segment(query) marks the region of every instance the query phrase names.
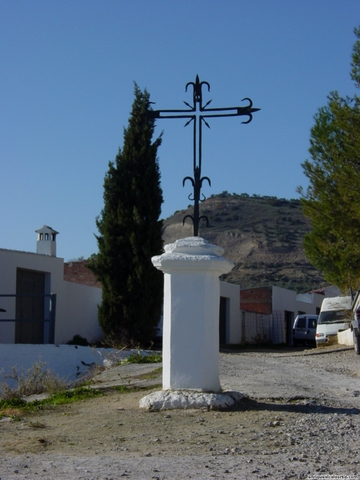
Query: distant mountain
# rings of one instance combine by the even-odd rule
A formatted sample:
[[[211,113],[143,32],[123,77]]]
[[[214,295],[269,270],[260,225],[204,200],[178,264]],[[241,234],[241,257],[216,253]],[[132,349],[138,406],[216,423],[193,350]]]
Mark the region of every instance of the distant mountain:
[[[310,222],[301,212],[299,199],[288,200],[281,198],[242,194],[231,194],[225,192],[212,196],[201,203],[200,214],[208,217],[210,226],[206,229],[206,222],[201,221],[199,235],[212,243],[225,248],[224,256],[235,263],[234,269],[223,280],[238,284],[243,288],[266,286],[279,286],[303,293],[327,285],[321,273],[311,265],[307,259],[302,245],[304,236],[310,229]],[[188,218],[183,226],[183,217],[188,214],[192,214],[192,206],[185,210],[179,211],[164,221],[163,238],[165,244],[172,243],[177,239],[192,236],[193,231],[191,222]]]

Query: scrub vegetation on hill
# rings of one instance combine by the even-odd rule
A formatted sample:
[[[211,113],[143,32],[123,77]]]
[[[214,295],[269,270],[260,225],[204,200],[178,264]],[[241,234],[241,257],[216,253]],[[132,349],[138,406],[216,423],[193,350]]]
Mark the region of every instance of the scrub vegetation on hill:
[[[300,200],[274,197],[223,192],[212,196],[201,203],[200,214],[208,217],[209,225],[206,229],[206,222],[201,222],[199,235],[213,243],[224,248],[224,256],[235,263],[235,268],[225,276],[223,280],[238,284],[243,288],[266,286],[278,286],[302,293],[327,285],[322,275],[306,258],[303,246],[304,235],[311,230],[310,221],[302,214]],[[192,235],[192,225],[188,224],[183,225],[183,217],[192,212],[192,206],[185,210],[179,211],[164,221],[163,237],[165,244],[173,242],[177,239]]]

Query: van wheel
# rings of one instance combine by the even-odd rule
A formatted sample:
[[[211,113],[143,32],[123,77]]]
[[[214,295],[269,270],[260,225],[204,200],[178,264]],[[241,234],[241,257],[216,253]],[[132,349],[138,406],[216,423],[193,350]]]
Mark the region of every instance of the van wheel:
[[[353,330],[353,335],[354,345],[355,353],[358,355],[360,355],[360,336],[356,336],[354,331]]]

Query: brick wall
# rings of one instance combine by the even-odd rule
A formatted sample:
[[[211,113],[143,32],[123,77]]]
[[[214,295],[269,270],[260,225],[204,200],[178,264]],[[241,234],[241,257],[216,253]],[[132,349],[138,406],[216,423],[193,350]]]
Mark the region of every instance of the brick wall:
[[[64,280],[80,284],[101,288],[101,284],[97,281],[94,275],[86,266],[86,261],[74,261],[70,262],[64,262]]]
[[[272,287],[258,287],[260,288],[241,289],[240,296],[240,309],[245,311],[264,314],[272,314]]]

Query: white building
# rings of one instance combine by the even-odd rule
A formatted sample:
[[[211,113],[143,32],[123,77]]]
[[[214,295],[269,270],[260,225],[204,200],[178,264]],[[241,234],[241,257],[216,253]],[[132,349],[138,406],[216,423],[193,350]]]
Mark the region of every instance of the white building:
[[[83,262],[73,262],[65,265],[63,259],[56,257],[56,237],[58,233],[46,225],[36,231],[37,235],[36,253],[0,249],[0,344],[24,343],[29,344],[65,344],[77,334],[89,341],[100,339],[103,335],[98,324],[98,306],[101,302],[101,288],[89,279],[89,270],[83,268]],[[291,344],[292,325],[295,317],[300,313],[318,314],[324,296],[336,296],[338,291],[325,291],[299,295],[292,291],[278,287],[265,287],[240,290],[240,286],[220,281],[220,308],[219,333],[221,345],[236,345],[260,341]],[[64,281],[64,267],[67,274]]]
[[[324,298],[336,296],[340,293],[336,287],[327,287],[310,293],[300,294],[290,290],[276,286],[258,287],[245,289],[241,289],[240,297],[241,317],[241,343],[257,343],[292,344],[292,332],[294,320],[298,314],[308,314],[315,315],[319,314],[321,305]]]
[[[47,226],[35,231],[38,235],[36,253],[26,252],[4,249],[0,249],[0,344],[13,343],[42,344],[54,343],[59,344],[68,342],[76,335],[80,335],[90,341],[101,337],[102,333],[98,323],[98,310],[97,306],[101,301],[101,289],[93,286],[82,285],[64,280],[64,259],[56,257],[56,236],[58,232]]]

